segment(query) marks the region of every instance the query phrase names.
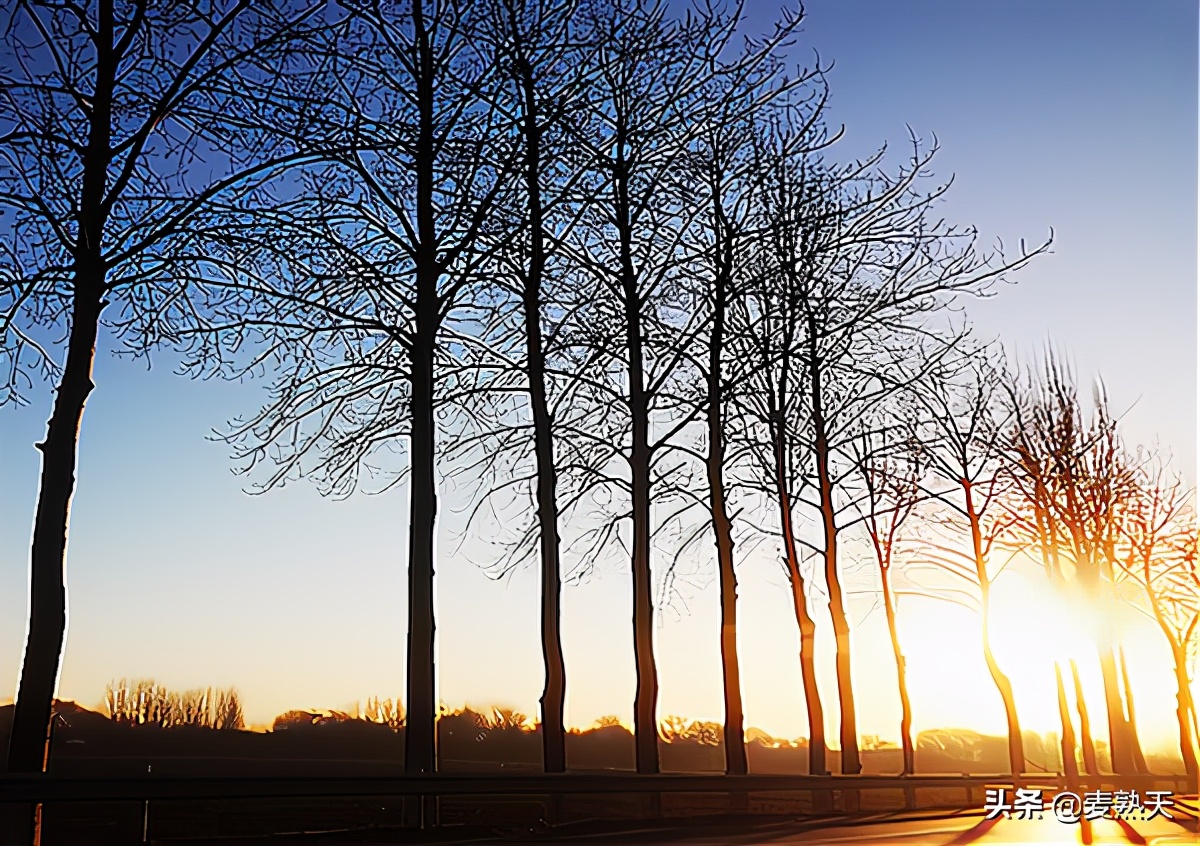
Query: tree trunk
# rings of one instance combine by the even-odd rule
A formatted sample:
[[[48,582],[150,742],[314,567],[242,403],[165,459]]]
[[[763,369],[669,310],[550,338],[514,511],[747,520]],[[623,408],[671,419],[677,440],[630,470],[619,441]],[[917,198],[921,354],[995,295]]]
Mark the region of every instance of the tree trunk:
[[[809,729],[809,773],[823,775],[828,773],[823,707],[817,682],[815,667],[815,623],[808,610],[805,583],[800,570],[792,520],[790,495],[787,488],[782,425],[778,420],[773,433],[776,483],[787,570],[792,590],[794,610],[800,634],[800,665]]]
[[[1144,562],[1143,582],[1152,612],[1170,647],[1177,690],[1176,695],[1177,704],[1176,713],[1179,731],[1181,756],[1186,772],[1195,786],[1200,771],[1197,760],[1197,727],[1195,707],[1187,665],[1187,647],[1174,632],[1162,609],[1158,596],[1153,587],[1152,568],[1153,558],[1148,554]]]
[[[544,670],[544,689],[540,700],[544,771],[548,773],[566,772],[565,735],[565,664],[561,635],[561,599],[560,538],[558,529],[557,484],[551,419],[545,382],[546,364],[541,324],[541,295],[545,264],[544,212],[540,187],[541,135],[537,122],[537,103],[532,68],[527,60],[517,64],[524,69],[521,79],[524,112],[525,170],[531,244],[531,254],[523,295],[527,363],[536,466],[541,575],[541,633]],[[514,11],[510,6],[510,20],[515,38],[519,35]]]
[[[74,491],[78,441],[85,403],[93,388],[92,376],[104,273],[95,261],[77,263],[72,321],[66,359],[44,441],[37,448],[43,453],[39,492],[33,529],[30,574],[30,617],[7,754],[7,768],[9,773],[34,773],[44,771],[47,738],[66,631],[66,595],[65,572],[70,503]]]
[[[7,753],[7,770],[11,773],[43,772],[48,761],[47,741],[67,624],[65,570],[71,499],[74,493],[78,443],[85,403],[93,388],[93,362],[107,276],[101,249],[109,209],[105,202],[111,158],[111,118],[116,69],[120,59],[114,48],[114,12],[112,2],[99,2],[96,14],[94,87],[78,208],[78,234],[74,255],[72,312],[65,359],[44,441],[37,445],[43,456],[32,537],[30,571],[30,617]]]
[[[557,773],[566,771],[565,742],[565,662],[561,634],[561,604],[560,539],[558,532],[556,491],[557,479],[554,463],[551,425],[542,375],[544,371],[539,363],[537,370],[531,363],[530,373],[531,381],[531,394],[535,433],[535,449],[537,461],[537,503],[540,537],[541,569],[541,631],[545,678],[544,689],[540,701],[542,716],[544,772]]]
[[[435,615],[433,591],[437,497],[435,474],[434,365],[439,317],[437,242],[433,188],[434,145],[433,56],[420,0],[412,7],[419,53],[418,88],[419,129],[415,160],[416,172],[417,259],[416,264],[416,323],[411,358],[410,500],[405,771],[408,775],[436,772],[435,634]]]
[[[890,640],[896,667],[898,690],[901,707],[901,737],[903,766],[902,775],[912,775],[915,771],[915,752],[912,736],[912,722],[911,703],[908,692],[906,676],[906,664],[899,639],[894,600],[890,584],[890,566],[881,568],[881,578],[884,604]]]
[[[1109,732],[1111,763],[1114,773],[1122,775],[1134,774],[1136,770],[1132,748],[1130,741],[1128,723],[1116,661],[1111,642],[1107,642],[1103,634],[1096,646],[1101,668]]]
[[[1135,701],[1127,667],[1123,646],[1118,644],[1118,651],[1119,669],[1122,680],[1125,699],[1128,710],[1128,738],[1130,742],[1134,766],[1137,773],[1149,773],[1137,731]]]
[[[1179,731],[1181,756],[1188,776],[1193,786],[1200,775],[1200,767],[1197,760],[1197,739],[1193,732],[1193,722],[1190,716],[1195,710],[1186,665],[1186,651],[1173,640],[1171,646],[1177,690],[1176,696],[1177,702],[1176,713]]]
[[[1100,773],[1098,765],[1088,710],[1079,672],[1075,661],[1071,659],[1070,664],[1078,712],[1080,719],[1080,730],[1085,770],[1089,775],[1096,775]]]
[[[833,499],[833,486],[829,464],[830,454],[826,424],[824,417],[821,374],[817,361],[817,352],[813,348],[810,352],[810,365],[812,420],[814,427],[814,445],[820,509],[824,539],[824,571],[829,597],[829,607],[836,645],[836,668],[840,713],[841,771],[844,775],[861,773],[852,672],[850,632],[843,599],[838,568],[836,516]]]
[[[1023,741],[1014,697],[1010,681],[1000,668],[994,657],[990,634],[990,581],[984,556],[979,516],[975,509],[972,484],[964,479],[962,485],[972,540],[972,546],[977,578],[980,584],[982,641],[985,663],[1002,700],[1006,718],[1008,739],[1008,753],[1011,772],[1015,779],[1024,771],[1025,759],[1023,749]]]
[[[707,401],[708,444],[707,471],[720,581],[721,611],[721,652],[725,718],[723,735],[727,774],[747,774],[747,760],[744,739],[744,719],[737,646],[737,582],[734,564],[731,525],[728,513],[723,473],[725,456],[721,378],[721,341],[724,331],[724,291],[718,290],[710,347]]]
[[[1067,789],[1074,791],[1079,777],[1079,771],[1076,756],[1076,741],[1064,685],[1061,666],[1056,662],[1055,669],[1058,708],[1062,731],[1060,744],[1063,770],[1063,774],[1067,781]]]
[[[656,720],[658,687],[653,641],[654,608],[650,561],[651,477],[651,451],[649,443],[649,398],[646,392],[640,312],[641,304],[633,261],[629,176],[625,159],[626,134],[619,124],[616,138],[617,158],[615,177],[616,206],[620,252],[620,284],[622,292],[628,353],[629,397],[632,437],[630,464],[631,471],[633,616],[636,687],[634,709],[634,729],[637,772],[649,774],[658,772],[658,733]]]
[[[747,763],[744,736],[744,719],[737,644],[737,581],[734,567],[732,534],[725,496],[723,474],[724,449],[718,444],[721,435],[719,413],[709,423],[710,434],[709,477],[720,580],[721,606],[721,648],[723,687],[725,711],[724,738],[726,769],[727,774],[747,774]]]
[[[631,470],[633,522],[633,553],[632,557],[634,645],[637,682],[635,697],[635,736],[637,769],[639,773],[658,773],[657,728],[656,718],[658,687],[653,641],[654,608],[650,564],[650,451],[648,445],[648,413],[644,391],[638,386],[633,389],[632,415],[634,424]],[[636,344],[633,360],[640,364],[632,368],[637,380],[641,379],[640,344]]]
[[[435,614],[433,592],[437,500],[435,476],[435,430],[434,415],[433,332],[418,329],[412,353],[412,397],[410,451],[411,464],[408,593],[408,661],[405,770],[408,774],[431,773],[436,770],[435,730]]]
[[[744,717],[737,643],[737,581],[734,563],[734,548],[723,473],[725,458],[724,393],[722,389],[722,370],[728,296],[732,282],[732,244],[722,205],[720,172],[714,172],[712,180],[714,215],[714,275],[713,308],[706,387],[706,414],[708,429],[707,473],[720,583],[721,613],[721,648],[724,707],[723,741],[726,774],[747,774],[747,760],[744,737]]]

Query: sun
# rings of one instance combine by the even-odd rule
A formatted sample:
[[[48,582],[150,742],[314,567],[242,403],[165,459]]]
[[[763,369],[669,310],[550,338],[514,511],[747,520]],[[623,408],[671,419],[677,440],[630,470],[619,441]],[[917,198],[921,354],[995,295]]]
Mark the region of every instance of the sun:
[[[1022,731],[1061,734],[1055,671],[1060,666],[1072,721],[1079,732],[1079,717],[1070,662],[1075,661],[1094,737],[1107,739],[1107,721],[1096,639],[1107,632],[1124,651],[1134,694],[1139,734],[1146,748],[1169,752],[1177,747],[1174,717],[1175,694],[1169,649],[1154,623],[1130,603],[1118,603],[1104,610],[1053,591],[1039,572],[1004,571],[991,586],[991,640],[996,662],[1012,684]],[[916,729],[958,727],[995,735],[1006,732],[1002,701],[983,660],[981,625],[979,613],[942,600],[919,597],[905,599],[899,615]]]
[[[1078,711],[1070,663],[1077,668],[1094,735],[1101,739],[1107,735],[1107,717],[1097,644],[1107,641],[1124,654],[1135,702],[1135,715],[1145,740],[1157,746],[1169,737],[1159,716],[1164,705],[1173,705],[1175,694],[1169,652],[1161,632],[1133,603],[1117,601],[1099,605],[1072,593],[1056,591],[1045,577],[1017,572],[997,581],[992,603],[994,623],[993,644],[998,663],[1013,682],[1023,727],[1042,732],[1061,730],[1054,667],[1061,667],[1069,708],[1078,731]]]

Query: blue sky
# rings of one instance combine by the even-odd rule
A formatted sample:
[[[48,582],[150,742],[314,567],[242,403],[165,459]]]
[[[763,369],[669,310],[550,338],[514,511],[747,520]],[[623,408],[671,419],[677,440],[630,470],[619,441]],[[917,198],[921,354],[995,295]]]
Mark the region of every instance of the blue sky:
[[[941,210],[950,221],[978,226],[984,242],[1039,243],[1053,226],[1056,245],[994,298],[968,310],[982,335],[999,337],[1013,354],[1028,357],[1050,338],[1071,358],[1083,382],[1103,375],[1130,442],[1162,440],[1194,484],[1196,455],[1197,7],[1193,2],[976,2],[813,0],[793,54],[800,63],[832,59],[830,121],[847,129],[832,155],[840,159],[867,154],[888,140],[892,164],[902,163],[908,127],[939,139],[936,174],[956,180]],[[262,387],[186,381],[161,357],[152,370],[115,358],[102,346],[83,427],[69,548],[70,630],[59,694],[94,705],[110,678],[152,676],[172,686],[237,685],[253,722],[264,722],[292,707],[342,707],[372,695],[394,696],[403,691],[405,490],[333,503],[302,482],[257,498],[245,495],[221,444],[205,440],[211,429],[258,407]],[[452,557],[447,524],[438,575],[440,694],[448,704],[502,702],[533,714],[541,685],[535,575],[531,570],[495,584],[472,561]],[[633,687],[628,575],[616,562],[565,595],[569,722],[586,725],[602,714],[631,715]],[[0,409],[0,699],[13,696],[23,641],[29,532],[37,486],[37,452],[52,394],[43,389],[28,408]],[[790,737],[803,732],[795,630],[786,583],[773,562],[756,560],[743,568],[743,648],[748,722]],[[685,614],[667,613],[658,631],[663,713],[720,718],[716,583],[694,588]],[[969,619],[912,604],[900,610],[902,635],[914,648],[916,725],[1004,725],[980,662],[957,671],[961,689],[984,691],[958,700],[946,694],[938,654],[916,654],[918,644],[937,644],[941,627],[972,625]],[[894,735],[898,712],[891,690],[882,612],[866,594],[851,600],[864,734]],[[822,619],[821,685],[831,703],[834,689],[828,624]],[[1142,721],[1170,720],[1170,702],[1138,704]],[[775,4],[750,0],[752,27],[761,25]],[[1155,664],[1155,640],[1144,628],[1146,674]],[[1030,702],[1042,683],[1031,676],[1024,690]]]

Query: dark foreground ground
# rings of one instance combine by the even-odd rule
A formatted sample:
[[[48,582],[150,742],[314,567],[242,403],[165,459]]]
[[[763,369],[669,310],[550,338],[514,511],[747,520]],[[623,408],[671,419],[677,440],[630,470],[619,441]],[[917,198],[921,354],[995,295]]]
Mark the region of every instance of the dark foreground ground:
[[[737,806],[727,795],[678,793],[654,797],[644,794],[443,797],[438,804],[439,827],[414,829],[415,800],[355,798],[196,800],[48,803],[44,810],[43,846],[113,846],[142,843],[238,846],[340,846],[344,844],[463,843],[700,844],[916,844],[1087,843],[1082,829],[1054,821],[982,820],[980,791],[944,788],[893,788],[861,791],[853,814],[839,796],[832,806],[807,791],[752,793]],[[295,777],[400,776],[404,733],[362,722],[267,733],[116,725],[100,714],[61,702],[68,721],[58,728],[51,751],[50,774],[63,779],[178,776],[245,777]],[[440,726],[440,770],[449,773],[504,775],[540,771],[540,738],[535,732],[482,730],[463,719]],[[951,731],[922,733],[918,747],[919,773],[988,774],[1004,770],[1003,739]],[[632,770],[632,739],[626,730],[613,726],[568,737],[569,768],[578,773]],[[1089,836],[1092,843],[1200,844],[1200,839],[1174,822],[1097,822]],[[807,749],[757,740],[747,745],[751,773],[805,774]],[[675,742],[659,747],[666,772],[719,772],[724,757],[718,745]],[[898,749],[865,750],[864,774],[895,773],[899,768]],[[6,741],[12,707],[0,707],[0,740]],[[1028,739],[1034,755],[1054,747]],[[1172,762],[1153,762],[1155,771],[1171,772]],[[836,772],[836,754],[827,763]]]
[[[797,844],[910,844],[914,846],[993,846],[1023,843],[1058,844],[1200,844],[1200,837],[1179,823],[1162,820],[1126,823],[1106,819],[1092,824],[1090,835],[1086,837],[1078,825],[1064,825],[1051,819],[986,821],[978,810],[940,813],[918,812],[810,818],[799,816],[735,816],[725,815],[669,821],[582,821],[551,827],[503,827],[471,825],[452,826],[426,832],[387,827],[346,831],[292,832],[252,837],[161,836],[151,832],[145,842],[110,831],[110,838],[98,838],[98,831],[65,826],[66,818],[46,829],[44,844],[154,843],[163,846],[327,846],[423,844],[500,844],[523,843],[653,846],[757,846]]]
[[[353,844],[445,844],[562,843],[709,846],[720,844],[935,844],[939,846],[1031,843],[1094,844],[1200,844],[1193,832],[1196,797],[1177,796],[1172,819],[1098,820],[1085,832],[1080,825],[1059,824],[1050,813],[1038,820],[985,820],[980,806],[965,806],[965,791],[958,791],[960,807],[918,811],[878,810],[892,790],[862,790],[860,809],[852,813],[839,810],[815,812],[806,793],[751,794],[741,812],[731,812],[730,797],[712,794],[513,796],[443,797],[438,803],[441,825],[435,828],[413,829],[417,800],[346,798],[197,800],[49,803],[45,809],[44,846],[111,846],[134,843],[227,846],[349,846]],[[955,790],[920,789],[922,802],[949,801]]]

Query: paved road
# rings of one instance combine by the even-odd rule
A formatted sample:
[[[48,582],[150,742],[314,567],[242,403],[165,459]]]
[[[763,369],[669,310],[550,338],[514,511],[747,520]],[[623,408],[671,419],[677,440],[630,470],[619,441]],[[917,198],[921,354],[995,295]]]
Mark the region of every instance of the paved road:
[[[497,846],[516,843],[579,844],[583,846],[765,846],[835,846],[898,844],[909,846],[997,846],[1032,844],[1073,846],[1086,843],[1079,825],[1065,825],[1048,816],[1041,820],[1004,819],[987,822],[980,813],[944,818],[879,818],[867,824],[804,823],[731,826],[727,824],[704,827],[693,825],[683,828],[650,827],[599,832],[582,830],[564,831],[559,835],[440,841],[440,846]],[[1105,819],[1092,823],[1091,844],[1132,844],[1136,846],[1200,846],[1200,836],[1168,820],[1158,819],[1149,822],[1121,823]],[[368,843],[381,846],[415,843],[418,839],[388,837],[381,832],[350,835],[270,839],[271,846],[345,846]],[[212,841],[211,846],[252,846],[263,839]],[[188,846],[209,846],[208,842],[191,840]]]
[[[792,831],[779,827],[764,831],[733,832],[726,829],[703,834],[687,833],[677,837],[665,832],[647,831],[564,838],[558,841],[603,846],[622,844],[660,844],[674,846],[784,846],[803,843],[807,846],[869,844],[901,844],[911,846],[1004,846],[1008,844],[1085,844],[1079,825],[1066,825],[1053,819],[985,821],[980,815],[940,820],[908,820],[851,826],[839,825],[822,827],[798,826]],[[1181,846],[1185,844],[1200,844],[1200,837],[1169,821],[1159,820],[1122,825],[1115,821],[1101,820],[1092,824],[1091,844],[1150,844],[1154,846]],[[496,844],[513,841],[495,840]]]

